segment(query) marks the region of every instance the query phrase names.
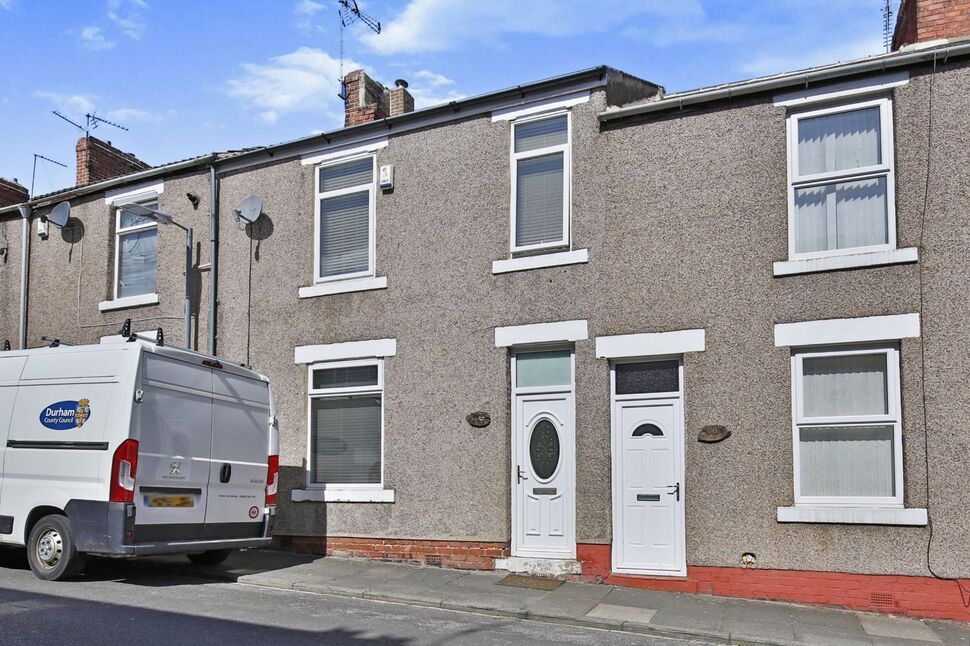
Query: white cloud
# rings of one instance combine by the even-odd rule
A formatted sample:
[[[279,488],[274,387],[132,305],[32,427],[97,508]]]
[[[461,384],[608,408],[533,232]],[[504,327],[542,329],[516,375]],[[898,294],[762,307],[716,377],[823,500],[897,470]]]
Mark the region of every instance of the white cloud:
[[[5,9],[10,9],[12,5],[12,0],[0,0],[0,8]]]
[[[293,52],[272,58],[265,64],[246,63],[242,65],[243,75],[227,82],[225,91],[231,97],[239,99],[243,104],[258,111],[259,118],[268,123],[275,123],[279,117],[288,113],[315,113],[334,122],[342,123],[343,105],[338,97],[339,87],[340,62],[318,48],[302,47]],[[344,62],[347,70],[359,69],[361,65],[349,60]]]
[[[424,69],[414,73],[413,77],[420,80],[433,87],[440,87],[454,84],[455,81],[439,73]]]
[[[412,82],[408,89],[415,100],[415,108],[419,109],[465,98],[466,95],[458,91],[454,87],[455,81],[442,74],[424,69],[412,74]]]
[[[108,39],[101,28],[96,26],[85,26],[80,31],[81,44],[86,48],[94,51],[109,49],[114,47],[116,43]]]
[[[859,40],[826,46],[796,54],[766,52],[759,54],[739,66],[740,71],[751,76],[761,76],[861,58],[883,52],[884,48],[881,37],[866,37]]]
[[[361,39],[375,51],[384,54],[444,51],[474,43],[493,42],[508,34],[527,34],[555,37],[622,29],[633,17],[645,15],[657,24],[655,33],[661,33],[666,25],[682,26],[686,35],[686,26],[699,26],[707,20],[699,0],[683,0],[679,2],[630,2],[626,0],[602,0],[593,4],[574,2],[563,3],[556,0],[532,0],[525,9],[519,0],[410,0],[399,16],[387,22],[381,34],[365,33]]]
[[[127,37],[133,40],[141,40],[147,25],[142,12],[148,9],[148,4],[143,0],[108,0],[108,7],[107,16],[110,22]]]
[[[70,94],[45,91],[36,91],[33,96],[47,101],[60,111],[71,113],[66,116],[81,115],[93,112],[98,98],[96,95],[75,94]]]
[[[123,124],[141,122],[158,122],[165,118],[163,114],[158,113],[131,107],[123,107],[110,110],[105,113],[105,118],[113,121],[120,122]]]
[[[299,0],[294,7],[294,12],[300,15],[312,15],[326,9],[326,5],[312,0]]]

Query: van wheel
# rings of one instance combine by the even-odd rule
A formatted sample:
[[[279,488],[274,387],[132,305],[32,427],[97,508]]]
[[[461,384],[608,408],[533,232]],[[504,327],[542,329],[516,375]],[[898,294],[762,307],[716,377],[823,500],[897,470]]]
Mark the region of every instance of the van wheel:
[[[77,552],[69,519],[61,515],[49,515],[40,519],[31,530],[27,547],[28,562],[32,570],[37,577],[44,580],[61,580],[73,577],[80,573],[86,561],[86,555]]]
[[[213,550],[199,553],[192,553],[186,554],[189,560],[198,565],[217,565],[222,563],[227,559],[231,552],[231,550]]]

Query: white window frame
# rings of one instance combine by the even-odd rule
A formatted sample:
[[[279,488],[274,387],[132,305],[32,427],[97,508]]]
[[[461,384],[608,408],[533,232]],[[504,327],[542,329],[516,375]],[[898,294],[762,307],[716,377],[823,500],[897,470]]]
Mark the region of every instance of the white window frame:
[[[510,136],[510,168],[511,182],[510,221],[511,225],[509,236],[511,254],[517,254],[556,249],[571,249],[571,233],[570,229],[571,211],[572,164],[571,157],[572,129],[571,111],[567,109],[541,113],[511,121]],[[563,152],[563,221],[562,225],[563,237],[557,241],[528,245],[517,245],[516,234],[517,226],[517,168],[519,160],[534,158],[552,154]],[[515,129],[519,125],[555,118],[565,116],[567,125],[567,140],[565,144],[551,146],[520,153],[515,152]]]
[[[787,119],[788,175],[788,204],[789,260],[805,260],[895,250],[897,242],[896,231],[892,98],[887,95],[873,98],[819,108],[789,112]],[[858,181],[879,178],[886,178],[886,193],[887,240],[885,244],[797,253],[795,193],[797,189],[817,187],[842,182]],[[801,175],[798,165],[798,123],[803,119],[867,108],[878,107],[880,111],[880,120],[882,164],[838,171]]]
[[[308,366],[307,375],[307,457],[306,488],[314,490],[365,491],[384,490],[385,446],[385,408],[384,385],[384,361],[380,358],[366,359],[315,363]],[[336,399],[359,395],[379,395],[381,399],[381,454],[380,483],[357,483],[344,484],[336,483],[318,483],[313,481],[314,466],[313,461],[314,442],[313,433],[312,404],[314,399]],[[337,388],[315,389],[312,384],[315,371],[339,368],[360,366],[377,366],[377,384],[373,385]]]
[[[805,349],[793,350],[791,358],[792,380],[792,421],[794,488],[795,507],[884,508],[904,508],[903,460],[899,350],[897,344],[881,345],[851,346],[822,349]],[[801,496],[800,465],[800,428],[823,427],[829,426],[853,426],[861,428],[875,426],[892,426],[894,430],[893,455],[894,495],[890,497],[834,496]],[[803,390],[803,363],[806,358],[865,355],[866,354],[881,354],[886,356],[887,374],[887,413],[882,415],[826,417],[806,417],[803,413],[804,407]]]
[[[313,280],[315,285],[353,279],[375,276],[376,235],[376,194],[375,187],[377,182],[376,155],[372,153],[354,155],[332,160],[316,165],[314,169],[315,202],[314,209],[314,270]],[[321,227],[320,216],[320,206],[323,199],[362,192],[365,183],[333,191],[321,192],[320,187],[320,169],[369,158],[372,166],[372,179],[366,186],[369,202],[369,233],[368,270],[325,277],[321,276],[320,257]]]
[[[157,231],[159,227],[158,222],[154,221],[124,228],[121,225],[121,215],[124,209],[120,207],[114,207],[115,213],[115,245],[114,262],[113,299],[116,301],[120,300],[119,294],[121,241],[123,236],[153,229]],[[156,285],[154,291],[125,297],[125,299],[135,299],[156,294],[158,290],[157,281],[159,265],[157,254],[156,259]],[[139,200],[137,204],[157,203],[157,198]],[[157,250],[160,250],[160,234],[157,238]]]

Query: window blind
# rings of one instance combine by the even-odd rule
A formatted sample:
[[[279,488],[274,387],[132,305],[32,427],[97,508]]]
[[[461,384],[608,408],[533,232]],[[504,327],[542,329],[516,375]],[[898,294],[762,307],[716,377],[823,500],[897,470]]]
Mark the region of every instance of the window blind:
[[[881,163],[881,127],[879,106],[802,119],[798,121],[798,140],[799,174],[804,175],[838,171],[877,165]]]
[[[565,145],[568,140],[568,124],[566,115],[562,115],[554,118],[517,124],[515,128],[515,139],[514,152],[520,153],[552,146]]]
[[[562,152],[534,158],[517,160],[516,217],[515,247],[561,241],[563,237],[564,156]]]
[[[381,484],[381,398],[378,394],[344,398],[311,400],[312,446],[312,482],[322,484]]]
[[[799,448],[801,496],[841,496],[890,497],[895,495],[894,480],[894,430],[892,426],[871,427],[831,427],[801,428]]]
[[[157,261],[157,228],[118,235],[119,250],[118,255],[118,279],[117,296],[121,298],[138,295],[154,293],[156,289]]]
[[[835,183],[795,191],[795,209],[797,249],[799,253],[885,244],[888,240],[887,184],[885,176],[862,181]]]
[[[808,417],[822,417],[876,415],[888,414],[887,377],[887,358],[885,354],[870,354],[804,358],[803,363],[803,416]]]
[[[373,158],[365,158],[331,166],[326,166],[319,169],[320,176],[319,189],[321,193],[343,189],[361,185],[370,185],[373,181]]]
[[[324,369],[317,369],[313,371],[313,389],[319,389],[356,387],[377,385],[378,379],[378,367],[374,365],[367,365]]]
[[[364,191],[320,200],[320,250],[319,265],[320,277],[326,277],[368,271],[370,259],[370,192]]]

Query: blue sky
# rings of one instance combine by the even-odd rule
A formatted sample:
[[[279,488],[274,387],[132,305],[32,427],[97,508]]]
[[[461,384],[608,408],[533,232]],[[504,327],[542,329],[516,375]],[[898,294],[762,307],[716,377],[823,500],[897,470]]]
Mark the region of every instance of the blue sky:
[[[34,152],[67,163],[67,169],[39,162],[35,194],[74,185],[74,144],[80,132],[50,113],[55,109],[81,122],[88,111],[128,126],[128,133],[103,125],[93,133],[155,165],[213,151],[274,143],[342,126],[342,104],[338,98],[339,26],[336,0],[0,0],[0,175],[29,185]],[[675,91],[864,56],[882,51],[882,0],[360,0],[361,9],[382,21],[383,33],[376,36],[359,23],[348,28],[345,38],[345,72],[362,66],[389,87],[397,77],[409,80],[418,108],[602,64],[611,65]]]

